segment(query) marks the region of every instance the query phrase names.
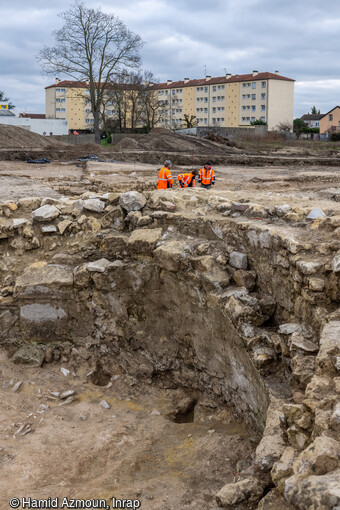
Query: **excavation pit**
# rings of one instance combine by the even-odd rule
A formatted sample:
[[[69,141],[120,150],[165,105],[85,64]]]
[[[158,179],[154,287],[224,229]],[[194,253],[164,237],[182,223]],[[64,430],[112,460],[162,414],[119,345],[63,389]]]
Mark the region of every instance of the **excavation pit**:
[[[326,430],[329,452],[337,447],[336,395],[338,380],[338,244],[331,234],[337,227],[334,215],[311,225],[303,209],[260,205],[220,193],[194,190],[167,192],[85,194],[70,198],[50,197],[2,204],[0,336],[3,349],[3,392],[20,410],[20,425],[11,406],[1,424],[3,435],[3,460],[7,465],[3,498],[9,498],[15,476],[21,479],[27,474],[29,456],[36,458],[21,492],[26,496],[30,489],[42,498],[56,481],[68,492],[75,488],[78,497],[92,494],[99,488],[103,496],[141,497],[146,508],[214,508],[217,503],[226,507],[256,508],[259,501],[274,499],[277,508],[305,508],[305,484],[293,464]],[[327,501],[334,501],[330,480],[338,475],[338,467],[333,461],[331,471],[319,472],[317,489]],[[58,469],[49,461],[63,444]],[[48,456],[39,451],[39,437],[46,441]],[[12,391],[18,379],[24,380],[16,392]],[[59,393],[74,390],[65,400]],[[34,488],[43,476],[45,486]],[[289,468],[280,470],[280,463],[287,462]]]

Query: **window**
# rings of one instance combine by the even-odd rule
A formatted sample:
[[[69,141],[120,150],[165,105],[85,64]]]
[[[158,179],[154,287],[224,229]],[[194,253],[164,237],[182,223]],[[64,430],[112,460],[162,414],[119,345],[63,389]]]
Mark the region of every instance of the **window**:
[[[264,81],[261,82],[261,87],[264,88],[266,88],[266,82]]]
[[[208,103],[208,99],[206,96],[204,99],[205,104],[206,103]]]
[[[266,110],[266,106],[265,105],[261,105],[261,111],[265,111]]]
[[[315,123],[316,128],[317,127],[321,126],[320,125],[320,124],[317,120]]]
[[[252,89],[256,89],[256,82],[252,82]]]
[[[212,113],[216,113],[216,107],[213,107],[212,109]]]
[[[225,85],[222,85],[221,88],[223,91],[225,89]]]
[[[166,90],[165,93],[165,95],[168,95],[168,90]]]
[[[261,118],[261,121],[265,122],[265,116],[261,116],[260,120]]]
[[[254,105],[252,105],[251,109],[252,111],[256,111],[256,106]]]
[[[198,108],[196,108],[196,112],[199,112],[200,109]]]
[[[61,103],[65,103],[66,101],[66,99],[64,98],[58,98],[57,97],[56,102]]]
[[[208,113],[208,108],[204,108],[204,113]]]
[[[261,93],[261,100],[265,100],[266,96],[266,94],[265,93]]]
[[[216,102],[216,96],[213,96],[212,100],[213,98],[213,102]]]
[[[216,118],[213,118],[212,121],[213,124],[217,123],[216,122]]]
[[[66,112],[66,109],[64,108],[56,108],[56,112]]]
[[[224,117],[221,117],[221,122],[224,122]]]
[[[208,92],[208,87],[205,87],[204,90],[206,92]]]
[[[172,90],[172,95],[175,95],[176,91],[174,90]]]
[[[252,94],[252,100],[256,100],[256,94]]]
[[[251,117],[251,121],[254,122],[255,121],[255,117]]]
[[[172,112],[173,116],[175,113],[175,109],[173,109]]]
[[[329,114],[329,121],[332,121],[333,119],[333,114]]]
[[[90,113],[91,110],[90,109],[86,109],[85,111],[87,114]]]
[[[66,91],[66,89],[64,88],[56,88],[56,92],[59,93],[65,93]]]
[[[198,87],[197,86],[196,91],[199,92],[200,88]]]
[[[217,96],[217,100],[220,100],[221,98],[221,96]]]
[[[213,86],[213,92],[216,92],[216,86]]]
[[[225,96],[221,96],[221,100],[224,100],[225,98]]]
[[[86,119],[86,123],[88,123],[89,124],[94,122],[93,119]]]
[[[106,115],[111,115],[111,110],[106,110],[105,114],[106,112]]]
[[[207,124],[207,118],[204,118],[204,124]]]

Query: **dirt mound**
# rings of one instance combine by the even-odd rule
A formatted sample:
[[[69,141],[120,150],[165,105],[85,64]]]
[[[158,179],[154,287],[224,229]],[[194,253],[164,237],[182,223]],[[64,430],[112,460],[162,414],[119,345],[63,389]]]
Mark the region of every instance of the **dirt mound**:
[[[225,146],[225,141],[220,142],[197,138],[197,137],[185,135],[179,135],[165,129],[161,129],[157,132],[155,127],[148,135],[142,135],[138,136],[138,141],[134,138],[126,137],[119,141],[114,147],[114,151],[130,150],[161,151],[191,153],[204,153],[208,152],[213,153],[238,152],[237,148]]]
[[[165,134],[172,135],[173,133],[169,128],[161,127],[154,127],[150,132],[150,134]]]
[[[21,148],[40,148],[49,147],[52,145],[60,145],[61,146],[66,145],[49,138],[16,126],[4,125],[0,125],[0,149]]]
[[[116,143],[116,147],[119,147],[120,151],[122,149],[132,149],[134,150],[139,148],[139,143],[133,138],[132,138],[126,137],[128,138],[123,138],[117,145]]]

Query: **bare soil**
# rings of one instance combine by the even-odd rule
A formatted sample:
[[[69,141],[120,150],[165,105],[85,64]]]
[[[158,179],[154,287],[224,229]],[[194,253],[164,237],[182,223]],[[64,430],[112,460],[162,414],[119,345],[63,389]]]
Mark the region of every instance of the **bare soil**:
[[[169,510],[176,508],[205,510],[214,508],[214,495],[224,483],[232,481],[237,461],[249,459],[257,436],[233,420],[227,410],[210,408],[208,402],[196,410],[195,422],[175,423],[166,415],[171,411],[173,399],[180,396],[177,391],[155,388],[151,386],[141,388],[122,375],[117,374],[114,381],[105,386],[95,386],[85,375],[91,368],[84,362],[76,366],[59,363],[38,368],[13,365],[2,352],[0,378],[0,508],[7,509],[11,497],[101,499],[139,499],[146,510],[158,509]],[[59,392],[69,390],[77,392],[72,404],[60,405],[66,401],[53,397],[50,392]],[[13,393],[13,384],[23,381],[17,393]],[[60,368],[70,369],[70,376],[64,377]],[[110,405],[108,410],[99,403],[104,400]]]

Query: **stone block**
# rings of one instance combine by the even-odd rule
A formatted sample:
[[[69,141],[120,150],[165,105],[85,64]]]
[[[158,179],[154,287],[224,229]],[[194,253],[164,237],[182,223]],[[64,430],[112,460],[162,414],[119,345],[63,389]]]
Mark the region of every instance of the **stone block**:
[[[140,193],[136,191],[130,191],[128,192],[122,193],[119,198],[119,205],[127,212],[134,211],[138,211],[142,209],[146,204],[146,200],[143,194]]]
[[[261,497],[263,493],[264,487],[258,479],[254,477],[248,477],[235,483],[231,483],[226,485],[217,493],[216,498],[219,505],[223,507],[229,507],[246,501],[250,503],[254,503],[258,501]]]
[[[60,215],[62,213],[53,205],[45,205],[37,209],[32,212],[32,219],[38,222],[48,222],[52,221]]]
[[[111,266],[111,262],[105,258],[103,258],[96,261],[91,262],[87,264],[87,271],[92,272],[96,272],[103,273]]]
[[[94,212],[101,213],[103,212],[105,208],[105,204],[102,200],[98,199],[89,199],[83,201],[83,206],[86,210]]]
[[[230,265],[238,269],[247,269],[248,263],[247,254],[234,251],[230,253],[229,262]]]
[[[25,345],[27,346],[22,346],[19,350],[15,352],[11,359],[12,362],[16,364],[26,364],[38,367],[42,365],[45,357],[45,354],[42,348],[32,345]]]
[[[142,253],[146,253],[151,255],[153,251],[156,247],[157,242],[161,239],[162,235],[162,228],[156,229],[138,229],[133,231],[130,236],[128,240],[128,245],[136,251]]]

